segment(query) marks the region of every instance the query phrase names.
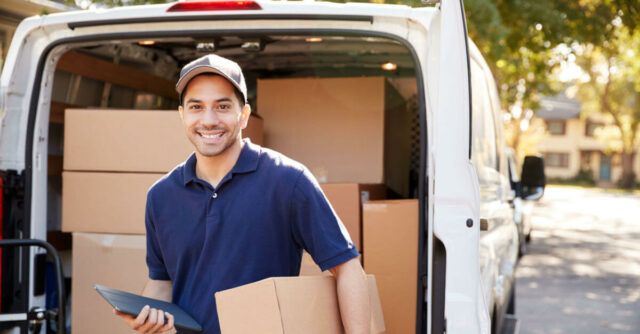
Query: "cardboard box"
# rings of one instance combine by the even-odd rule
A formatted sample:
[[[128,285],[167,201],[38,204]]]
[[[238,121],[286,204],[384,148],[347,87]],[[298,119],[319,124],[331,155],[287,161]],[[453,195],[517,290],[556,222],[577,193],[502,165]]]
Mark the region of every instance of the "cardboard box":
[[[215,294],[219,319],[222,333],[226,334],[247,333],[280,334],[306,333],[331,334],[344,332],[339,311],[335,280],[332,276],[306,276],[304,277],[290,277],[270,278],[235,288],[219,292]],[[372,311],[371,333],[385,333],[383,317],[374,277],[369,275],[368,279],[370,300]]]
[[[148,189],[164,174],[125,173],[71,172],[63,172],[62,207],[62,230],[66,232],[85,232],[108,233],[145,234],[145,218],[146,196]]]
[[[329,184],[321,184],[321,188],[338,216],[339,216],[350,235],[351,239],[358,250],[362,253],[364,249],[362,242],[362,233],[361,204],[369,200],[382,199],[386,198],[386,187],[383,185],[347,183],[331,183]]]
[[[404,100],[387,81],[384,77],[355,77],[351,78],[313,78],[259,79],[257,85],[257,110],[264,119],[264,135],[265,145],[305,164],[321,183],[333,182],[384,183],[385,113],[391,110],[404,108]]]
[[[301,262],[301,266],[299,276],[308,276],[327,275],[331,275],[329,271],[323,272],[320,268],[314,261],[310,255],[310,254],[305,251],[304,250]]]
[[[194,148],[188,139],[177,111],[110,110],[100,109],[67,109],[65,113],[63,170],[84,171],[154,172],[166,173],[182,162],[193,152]],[[256,117],[251,117],[243,135],[249,136],[254,143],[262,144],[262,120]]]
[[[143,236],[90,234],[84,233],[73,233],[72,267],[72,327],[74,333],[110,334],[115,333],[127,333],[131,332],[122,320],[112,313],[112,307],[98,295],[93,286],[99,284],[138,294],[142,292],[148,276],[145,260],[146,252],[146,240]]]
[[[415,333],[417,296],[419,209],[418,200],[404,200],[373,201],[363,204],[363,218],[364,240],[366,247],[366,255],[364,259],[364,268],[366,272],[376,276],[385,319],[386,328],[389,333]]]

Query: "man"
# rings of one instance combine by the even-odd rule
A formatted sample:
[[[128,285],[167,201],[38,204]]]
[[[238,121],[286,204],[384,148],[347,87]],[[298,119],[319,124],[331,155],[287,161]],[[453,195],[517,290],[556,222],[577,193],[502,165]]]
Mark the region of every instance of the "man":
[[[336,278],[341,317],[347,333],[369,333],[370,309],[365,275],[357,258],[358,254],[344,228],[322,193],[315,179],[304,166],[274,151],[261,147],[241,138],[241,132],[247,125],[251,111],[247,101],[246,83],[240,67],[233,61],[214,55],[207,55],[188,64],[182,69],[176,88],[180,96],[179,112],[187,135],[196,151],[183,163],[155,183],[148,191],[146,212],[148,281],[143,292],[144,296],[173,302],[181,307],[202,324],[205,333],[220,333],[214,296],[216,292],[275,276],[298,276],[302,249],[306,249],[323,270],[330,270]],[[133,329],[141,333],[173,332],[174,317],[162,311],[145,307],[136,318],[114,311]]]

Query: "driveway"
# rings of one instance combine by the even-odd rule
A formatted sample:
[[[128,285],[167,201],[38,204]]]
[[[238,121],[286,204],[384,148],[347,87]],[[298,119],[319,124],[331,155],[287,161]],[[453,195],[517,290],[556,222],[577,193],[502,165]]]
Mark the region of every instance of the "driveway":
[[[526,255],[522,258],[517,270],[517,314],[520,321],[521,333],[640,333],[640,195],[606,192],[602,190],[571,187],[548,187],[543,199],[534,208],[532,240]]]

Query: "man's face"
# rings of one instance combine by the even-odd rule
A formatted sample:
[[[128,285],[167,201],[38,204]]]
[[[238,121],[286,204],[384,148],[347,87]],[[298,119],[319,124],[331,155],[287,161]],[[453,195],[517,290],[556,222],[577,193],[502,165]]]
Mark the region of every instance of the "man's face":
[[[235,143],[239,143],[241,139],[241,130],[246,127],[250,112],[248,104],[242,107],[235,94],[234,86],[224,78],[218,75],[199,75],[191,80],[183,93],[183,104],[178,108],[186,131],[187,136],[199,153],[204,156],[215,156],[220,154]]]

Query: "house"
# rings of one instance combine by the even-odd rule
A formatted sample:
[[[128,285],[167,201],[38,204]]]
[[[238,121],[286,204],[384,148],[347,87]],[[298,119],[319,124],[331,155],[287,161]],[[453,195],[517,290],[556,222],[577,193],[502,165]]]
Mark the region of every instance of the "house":
[[[75,9],[60,2],[48,0],[2,0],[0,3],[0,68],[2,67],[5,58],[15,30],[20,22],[27,17],[71,10]]]
[[[597,130],[604,125],[611,124],[611,120],[605,115],[582,115],[580,102],[563,93],[553,97],[544,98],[541,102],[541,106],[536,115],[545,125],[547,136],[538,143],[538,149],[545,159],[545,166],[547,177],[551,179],[571,179],[575,178],[590,179],[602,185],[612,184],[619,180],[622,173],[621,160],[620,154],[611,152],[606,142],[596,136]],[[634,164],[634,170],[637,178],[640,177],[640,158],[636,156]]]

